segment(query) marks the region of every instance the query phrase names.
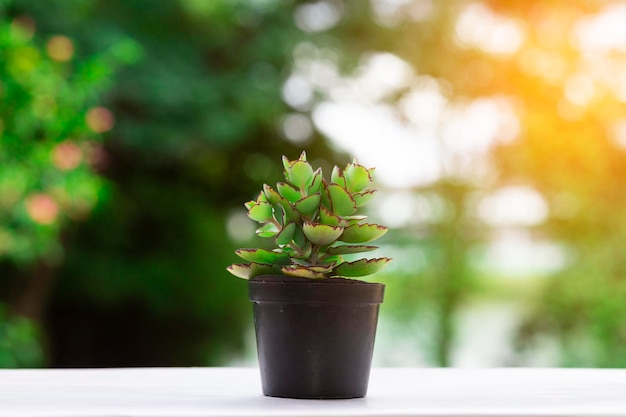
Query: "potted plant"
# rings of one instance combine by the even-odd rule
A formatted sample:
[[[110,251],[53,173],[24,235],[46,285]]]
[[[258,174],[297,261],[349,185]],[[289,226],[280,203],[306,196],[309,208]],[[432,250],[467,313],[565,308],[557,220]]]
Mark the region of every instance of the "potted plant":
[[[249,217],[261,224],[256,233],[261,237],[274,239],[273,249],[239,249],[235,253],[248,262],[230,265],[227,269],[235,276],[249,280],[249,293],[253,306],[257,346],[264,395],[293,398],[353,398],[366,396],[379,308],[383,300],[384,285],[353,279],[374,273],[390,262],[390,258],[346,260],[346,256],[371,251],[378,248],[367,244],[387,233],[387,227],[363,222],[367,218],[358,211],[377,192],[372,187],[373,168],[369,170],[355,161],[348,164],[343,170],[335,166],[327,183],[320,168],[314,171],[303,152],[297,160],[291,161],[283,156],[285,182],[279,182],[275,188],[265,185],[256,200],[245,203]]]

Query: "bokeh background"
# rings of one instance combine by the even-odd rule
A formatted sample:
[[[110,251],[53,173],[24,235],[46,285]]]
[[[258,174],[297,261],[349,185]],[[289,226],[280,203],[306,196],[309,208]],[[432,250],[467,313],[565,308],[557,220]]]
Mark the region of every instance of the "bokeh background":
[[[294,159],[305,149],[314,166],[342,165],[356,156],[364,165],[377,167],[379,195],[367,214],[391,228],[378,252],[395,260],[376,280],[387,284],[375,355],[376,366],[626,366],[626,6],[622,1],[598,0],[505,1],[493,0],[209,0],[1,0],[0,17],[0,367],[167,366],[246,365],[256,362],[246,282],[230,276],[224,268],[236,260],[233,249],[255,246],[254,227],[241,203],[254,197],[263,183],[275,183],[281,176],[280,155]]]

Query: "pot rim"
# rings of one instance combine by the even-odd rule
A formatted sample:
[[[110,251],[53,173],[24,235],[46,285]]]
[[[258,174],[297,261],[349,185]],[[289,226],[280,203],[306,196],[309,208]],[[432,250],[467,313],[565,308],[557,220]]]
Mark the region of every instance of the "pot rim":
[[[357,280],[343,279],[333,279],[315,280],[303,278],[300,279],[277,275],[262,275],[249,281],[249,297],[252,302],[259,303],[279,303],[338,304],[342,305],[351,304],[379,304],[383,302],[385,285],[380,283],[374,283]]]

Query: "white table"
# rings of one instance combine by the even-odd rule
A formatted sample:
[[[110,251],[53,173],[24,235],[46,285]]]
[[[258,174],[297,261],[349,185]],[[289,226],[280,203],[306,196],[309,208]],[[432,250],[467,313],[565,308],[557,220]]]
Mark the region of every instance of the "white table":
[[[362,399],[342,400],[297,400],[263,397],[261,391],[258,370],[251,368],[135,368],[126,369],[47,370],[0,370],[0,416],[178,416],[218,416],[222,417],[245,416],[523,416],[626,416],[626,370],[558,369],[372,369],[368,396]]]

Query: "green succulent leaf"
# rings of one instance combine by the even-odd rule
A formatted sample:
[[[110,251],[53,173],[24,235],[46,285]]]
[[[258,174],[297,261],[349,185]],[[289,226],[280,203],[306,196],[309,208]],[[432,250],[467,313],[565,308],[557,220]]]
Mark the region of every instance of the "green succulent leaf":
[[[284,154],[281,159],[282,159],[283,166],[285,171],[285,173],[287,173],[291,166],[291,162]]]
[[[244,203],[244,207],[245,206],[247,210],[249,210],[256,205],[257,205],[257,202],[253,200],[251,201],[247,201],[249,202]]]
[[[349,192],[353,193],[357,193],[363,191],[371,185],[372,180],[368,169],[361,165],[356,163],[352,163],[347,165],[344,171],[344,175],[346,183],[346,187]]]
[[[333,183],[339,185],[344,188],[346,188],[346,181],[344,176],[343,173],[339,167],[335,166],[334,167],[331,174],[331,183]]]
[[[290,258],[288,254],[284,252],[270,251],[262,249],[238,249],[235,253],[240,257],[245,260],[250,262],[264,264],[276,264],[285,265],[289,263]]]
[[[313,179],[313,169],[309,163],[301,160],[293,162],[288,172],[288,181],[299,189],[303,190],[310,186]]]
[[[331,255],[335,255],[352,254],[365,252],[372,251],[379,248],[377,246],[363,245],[341,245],[343,246],[338,246],[327,248],[326,252]]]
[[[333,269],[335,267],[335,263],[329,263],[331,264],[323,265],[314,265],[306,266],[306,268],[315,272],[326,274],[330,273]]]
[[[294,203],[302,198],[300,191],[294,187],[285,183],[281,182],[277,184],[277,188],[280,195],[290,202]]]
[[[334,226],[318,223],[303,223],[303,231],[309,241],[316,245],[321,246],[327,245],[337,240],[337,238],[341,235],[343,231],[343,227]]]
[[[338,265],[344,261],[343,257],[339,255],[332,255],[326,254],[326,255],[322,257],[322,263],[334,266]]]
[[[265,223],[265,224],[256,230],[256,234],[260,237],[266,238],[275,236],[279,231],[279,230],[275,224],[271,223]]]
[[[285,275],[289,276],[314,279],[321,279],[325,278],[324,273],[318,272],[306,266],[301,266],[293,265],[291,266],[285,266],[281,268],[281,272]]]
[[[335,215],[326,208],[323,204],[320,208],[320,219],[321,223],[328,225],[335,226],[339,226],[344,227],[348,225],[347,222],[343,221],[340,217]]]
[[[352,198],[356,201],[357,207],[360,207],[364,205],[370,201],[373,196],[377,191],[378,190],[371,189],[373,190],[369,190],[362,192],[352,194]]]
[[[286,245],[290,243],[293,239],[296,228],[296,224],[294,222],[290,222],[280,231],[276,237],[276,244],[280,246]]]
[[[308,218],[312,218],[316,213],[320,206],[321,196],[319,193],[316,193],[303,198],[295,203],[295,207],[298,212]]]
[[[322,181],[323,177],[322,169],[318,168],[314,173],[313,179],[308,189],[308,193],[309,195],[321,192]]]
[[[342,217],[343,219],[351,224],[357,223],[368,218],[364,215],[353,215],[351,216],[344,216]]]
[[[351,225],[345,228],[342,235],[340,236],[338,240],[348,243],[365,243],[379,238],[385,234],[388,230],[388,228],[380,225],[365,223],[367,224],[357,224]]]
[[[267,200],[270,204],[276,204],[280,202],[283,199],[279,193],[270,186],[264,183],[263,188],[263,192]]]
[[[263,191],[260,191],[257,197],[256,201],[257,205],[258,203],[267,202],[267,199]]]
[[[282,199],[279,204],[281,205],[286,219],[285,223],[292,221],[296,221],[300,218],[299,214],[286,199]]]
[[[230,273],[240,278],[245,279],[250,279],[260,275],[275,274],[279,273],[280,271],[279,267],[267,264],[257,263],[252,263],[246,264],[233,264],[226,268]]]
[[[321,192],[322,201],[322,205],[328,209],[328,211],[332,213],[332,203],[330,194],[328,190],[328,185],[325,179],[322,179],[322,183],[320,192]]]
[[[344,277],[360,277],[370,275],[378,271],[388,264],[391,260],[391,258],[376,258],[372,259],[363,259],[352,262],[345,262],[336,267],[333,271],[333,275]]]
[[[295,253],[292,257],[292,261],[300,260],[304,261],[309,259],[312,253],[312,251],[313,247],[311,243],[307,241],[304,245],[304,246],[299,248],[301,249]]]
[[[356,203],[352,198],[350,194],[344,188],[337,184],[332,183],[328,186],[328,190],[332,203],[332,210],[333,214],[341,216],[347,216],[352,215],[356,212],[357,208]]]
[[[278,223],[281,227],[285,225],[288,221],[286,217],[285,211],[282,205],[277,203],[272,205],[273,213],[273,217]]]
[[[348,220],[348,226],[346,226],[346,227],[359,224],[361,223],[361,219],[352,219]]]
[[[294,233],[293,241],[299,248],[304,249],[308,241],[307,240],[301,227],[296,227],[296,229]]]
[[[271,205],[267,202],[260,202],[249,209],[248,216],[252,219],[256,221],[261,222],[269,221],[273,219],[272,213],[272,209]]]

